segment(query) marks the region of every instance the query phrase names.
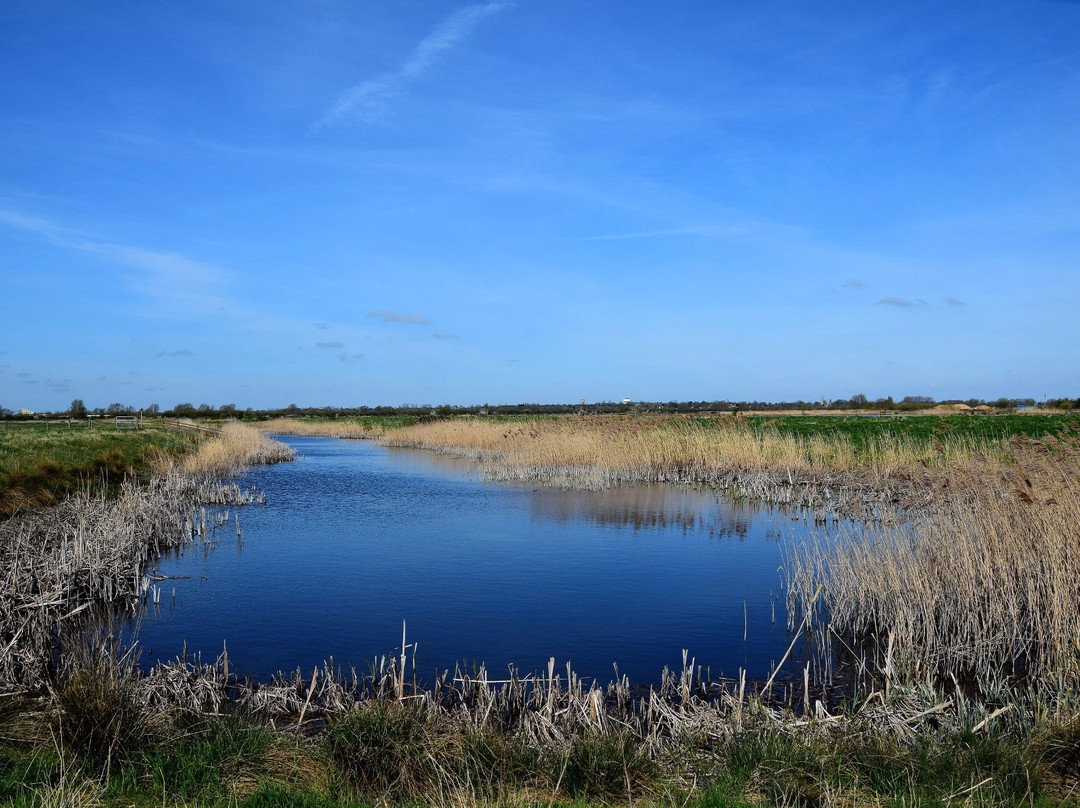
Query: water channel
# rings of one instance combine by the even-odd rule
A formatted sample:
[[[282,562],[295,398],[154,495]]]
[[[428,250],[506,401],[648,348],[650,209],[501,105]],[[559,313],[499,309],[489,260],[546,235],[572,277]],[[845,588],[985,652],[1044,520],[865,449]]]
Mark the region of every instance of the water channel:
[[[144,664],[177,657],[183,647],[213,660],[227,643],[232,670],[264,679],[276,671],[310,670],[332,656],[336,666],[367,672],[376,656],[399,654],[403,620],[419,674],[484,662],[494,678],[512,663],[524,672],[545,670],[550,656],[563,671],[568,660],[579,675],[611,681],[615,662],[634,684],[658,681],[663,666],[680,669],[683,649],[713,673],[764,679],[789,645],[781,571],[781,544],[806,540],[811,528],[796,514],[730,500],[715,490],[644,484],[601,491],[565,491],[483,481],[472,466],[423,452],[387,449],[369,441],[284,437],[302,457],[297,462],[253,469],[240,481],[264,491],[269,502],[240,509],[241,541],[231,523],[212,537],[212,546],[195,544],[160,560],[160,604],[147,606],[139,630]]]

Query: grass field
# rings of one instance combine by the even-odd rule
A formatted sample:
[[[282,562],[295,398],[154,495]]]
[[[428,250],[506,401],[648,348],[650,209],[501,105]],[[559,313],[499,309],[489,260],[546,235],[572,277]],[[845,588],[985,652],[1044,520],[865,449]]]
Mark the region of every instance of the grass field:
[[[0,519],[17,511],[53,504],[79,488],[116,485],[127,476],[145,477],[157,469],[163,458],[185,455],[194,452],[201,440],[200,433],[160,427],[121,431],[100,422],[92,431],[86,425],[7,423],[0,427]]]
[[[884,438],[906,438],[930,443],[935,439],[947,438],[990,443],[1005,441],[1015,436],[1039,438],[1047,434],[1080,434],[1080,421],[1075,414],[1035,414],[1029,415],[1007,414],[1003,415],[889,416],[874,417],[856,416],[751,416],[746,419],[751,429],[763,432],[772,430],[782,434],[804,437],[841,437],[860,447],[865,447]]]

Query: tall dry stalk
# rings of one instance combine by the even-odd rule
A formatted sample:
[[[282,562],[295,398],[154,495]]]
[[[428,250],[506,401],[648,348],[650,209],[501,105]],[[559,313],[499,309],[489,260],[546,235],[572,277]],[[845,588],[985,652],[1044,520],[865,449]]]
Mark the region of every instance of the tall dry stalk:
[[[935,507],[910,514],[902,523],[851,528],[833,539],[804,545],[788,560],[792,614],[819,585],[824,588],[825,609],[814,614],[822,636],[833,634],[856,640],[893,637],[897,664],[914,676],[951,673],[957,676],[1018,671],[1035,678],[1060,677],[1075,682],[1080,671],[1080,451],[1075,439],[1013,440],[1004,463],[976,456],[961,470],[944,478]]]

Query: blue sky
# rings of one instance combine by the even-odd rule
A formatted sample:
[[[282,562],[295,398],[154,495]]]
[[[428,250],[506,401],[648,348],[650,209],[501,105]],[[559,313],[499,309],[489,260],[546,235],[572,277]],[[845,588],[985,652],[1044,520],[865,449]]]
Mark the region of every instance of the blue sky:
[[[101,2],[6,0],[0,17],[0,406],[63,410],[77,396],[90,406],[207,403],[245,407],[641,400],[794,399],[928,395],[936,397],[1080,396],[1080,2],[683,2],[524,0],[501,2]]]

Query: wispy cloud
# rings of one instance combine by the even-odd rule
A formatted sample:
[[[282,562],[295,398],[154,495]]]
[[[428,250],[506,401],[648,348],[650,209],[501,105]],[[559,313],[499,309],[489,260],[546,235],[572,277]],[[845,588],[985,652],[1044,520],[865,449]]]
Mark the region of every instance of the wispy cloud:
[[[919,299],[912,300],[899,297],[886,297],[876,301],[875,305],[885,305],[900,308],[910,308],[924,306],[928,305],[925,300]]]
[[[865,288],[866,284],[862,281],[858,279],[852,278],[840,285],[844,288],[856,290]]]
[[[237,307],[227,300],[207,290],[215,288],[229,274],[221,268],[196,261],[175,253],[107,242],[41,218],[25,215],[15,211],[0,209],[0,223],[21,230],[34,233],[65,249],[96,254],[117,265],[138,271],[127,279],[136,291],[167,305],[170,312],[181,308],[187,314],[193,311],[208,313],[235,312]]]
[[[340,349],[345,347],[343,342],[339,341],[328,341],[324,342],[317,342],[314,346],[318,348],[333,349]]]
[[[458,339],[458,335],[451,333],[435,333],[431,336],[438,340],[454,340]]]
[[[166,351],[162,351],[156,354],[157,357],[179,357],[192,356],[194,355],[192,351],[188,349],[178,349],[180,350]]]
[[[430,321],[420,315],[412,314],[404,314],[386,310],[379,310],[368,313],[367,317],[380,319],[383,323],[417,324],[421,325],[430,324]]]
[[[441,22],[420,42],[406,61],[396,70],[357,84],[345,91],[331,108],[317,123],[317,127],[330,126],[351,118],[371,120],[379,116],[389,101],[410,83],[416,80],[433,66],[441,56],[467,37],[482,20],[509,7],[511,3],[499,2],[468,5],[455,12]]]
[[[963,306],[967,304],[964,301],[951,297],[945,298],[945,303],[951,306]]]

